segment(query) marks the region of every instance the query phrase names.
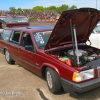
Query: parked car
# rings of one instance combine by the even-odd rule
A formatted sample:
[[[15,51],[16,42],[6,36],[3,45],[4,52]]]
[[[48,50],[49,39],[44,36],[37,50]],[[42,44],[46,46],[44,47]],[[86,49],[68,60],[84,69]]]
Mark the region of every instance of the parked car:
[[[100,33],[100,24],[97,24],[95,28],[95,31],[98,33]]]
[[[91,44],[91,46],[95,47],[100,49],[100,24],[97,24],[93,31],[89,37],[89,39],[91,43],[89,43],[87,40],[87,44],[90,45]]]
[[[56,27],[48,26],[31,26],[15,28],[6,28],[4,29],[2,34],[1,35],[0,43],[0,47],[5,56],[6,61],[10,64],[13,64],[16,60],[16,62],[24,67],[40,76],[45,79],[46,79],[49,90],[53,93],[57,93],[61,92],[62,88],[63,88],[65,92],[74,93],[81,93],[95,88],[100,86],[100,49],[95,48],[91,46],[86,45],[86,42],[94,28],[99,20],[100,16],[100,11],[90,8],[81,8],[79,9],[69,10],[62,13],[58,21],[55,26]]]
[[[6,27],[16,27],[29,26],[29,22],[27,17],[25,16],[0,16],[0,33],[2,33],[3,29]]]

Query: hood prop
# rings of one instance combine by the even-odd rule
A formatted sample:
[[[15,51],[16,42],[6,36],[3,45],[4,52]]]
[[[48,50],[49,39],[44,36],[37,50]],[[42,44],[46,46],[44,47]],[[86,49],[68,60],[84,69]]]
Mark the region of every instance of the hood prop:
[[[78,52],[77,40],[75,27],[73,27],[74,33],[75,42],[76,50],[77,60],[78,68],[80,65]]]
[[[72,38],[73,49],[74,59],[75,68],[77,68],[76,58],[75,51],[74,39],[73,32],[72,20],[70,19],[70,15],[69,17],[70,25]]]

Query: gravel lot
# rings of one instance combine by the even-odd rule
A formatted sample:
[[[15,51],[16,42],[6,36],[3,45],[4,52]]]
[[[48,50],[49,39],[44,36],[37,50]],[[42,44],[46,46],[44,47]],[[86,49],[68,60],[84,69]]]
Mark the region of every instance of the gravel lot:
[[[5,57],[4,55],[0,53],[0,100],[100,100],[100,88],[97,88],[93,90],[86,92],[76,96],[75,95],[71,95],[68,93],[66,93],[62,91],[62,93],[57,95],[52,94],[48,89],[46,82],[46,81],[41,78],[33,73],[24,68],[16,63],[15,65],[11,65],[7,64],[6,59],[5,61]],[[34,22],[32,23],[32,22],[29,24],[34,25],[32,24],[36,25],[52,25],[53,27],[54,23],[55,22],[46,22],[48,23],[42,22]]]

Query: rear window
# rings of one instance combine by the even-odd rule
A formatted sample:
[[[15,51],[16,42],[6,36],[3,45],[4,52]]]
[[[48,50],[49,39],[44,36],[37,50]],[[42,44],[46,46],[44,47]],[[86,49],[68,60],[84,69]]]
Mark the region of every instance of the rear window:
[[[11,31],[12,30],[4,30],[1,36],[1,40],[8,41]]]
[[[40,32],[33,32],[34,37],[36,44],[38,48],[38,49],[45,48],[46,45],[50,36],[52,31],[44,31]]]
[[[7,23],[17,23],[24,22],[28,22],[28,21],[27,17],[23,18],[25,17],[12,17],[10,18],[4,18],[3,20]]]

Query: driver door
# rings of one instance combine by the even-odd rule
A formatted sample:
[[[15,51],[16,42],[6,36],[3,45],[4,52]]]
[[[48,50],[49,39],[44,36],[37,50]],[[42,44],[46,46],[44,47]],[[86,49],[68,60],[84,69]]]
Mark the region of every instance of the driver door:
[[[32,41],[31,34],[28,32],[22,32],[22,34],[19,48],[18,49],[18,53],[20,61],[20,64],[26,68],[36,73],[37,71],[38,73],[39,68],[36,64],[36,54],[33,42]],[[27,50],[26,51],[25,47],[33,47],[31,49]]]

